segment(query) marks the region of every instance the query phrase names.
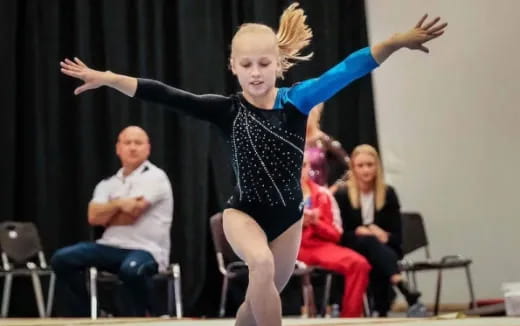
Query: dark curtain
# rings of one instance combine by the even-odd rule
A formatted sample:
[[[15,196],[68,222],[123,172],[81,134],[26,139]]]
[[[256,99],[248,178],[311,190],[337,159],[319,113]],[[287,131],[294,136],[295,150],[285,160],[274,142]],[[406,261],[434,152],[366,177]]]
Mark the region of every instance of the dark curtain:
[[[175,200],[175,213],[172,231],[172,259],[182,264],[185,305],[190,315],[215,315],[220,282],[208,229],[208,216],[221,209],[231,189],[233,178],[227,158],[228,150],[215,129],[207,124],[148,103],[135,100],[105,88],[74,96],[72,91],[80,83],[59,73],[59,60],[76,55],[93,68],[160,80],[195,93],[230,93],[238,90],[238,85],[227,68],[231,37],[241,23],[255,21],[277,27],[279,15],[291,1],[273,0],[201,0],[197,1],[145,0],[62,0],[5,0],[0,2],[1,69],[0,106],[0,145],[2,149],[0,191],[2,205],[0,220],[32,221],[38,225],[48,258],[58,248],[78,242],[93,239],[95,234],[86,222],[86,209],[96,183],[115,172],[120,166],[114,151],[116,136],[126,125],[140,125],[149,133],[152,144],[151,161],[166,171],[172,181]],[[316,76],[356,49],[367,45],[364,3],[358,0],[301,1],[315,35],[310,49],[315,55],[313,61],[297,65],[279,84],[284,87],[300,80]],[[324,130],[340,140],[349,152],[358,143],[377,143],[370,77],[365,77],[341,92],[327,103],[323,123]],[[30,288],[13,292],[12,315],[29,313],[22,298],[30,296]]]

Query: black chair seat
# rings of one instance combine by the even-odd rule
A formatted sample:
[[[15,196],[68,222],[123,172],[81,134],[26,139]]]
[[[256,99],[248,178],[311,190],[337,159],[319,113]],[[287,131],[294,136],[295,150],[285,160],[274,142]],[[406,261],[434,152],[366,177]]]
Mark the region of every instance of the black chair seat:
[[[32,223],[22,222],[7,221],[0,223],[0,244],[2,260],[2,268],[0,275],[4,277],[4,285],[2,299],[1,316],[5,318],[8,314],[11,294],[12,281],[14,277],[23,276],[31,278],[37,306],[40,317],[49,317],[52,309],[54,291],[55,277],[54,273],[50,270],[47,264],[36,225]],[[45,300],[42,289],[40,276],[49,276],[49,283],[47,299],[47,307],[45,307]]]
[[[472,263],[472,259],[461,259],[459,260],[446,262],[436,261],[414,261],[410,263],[404,263],[400,266],[402,271],[419,271],[437,269],[442,269],[459,268],[463,267],[468,266]]]
[[[178,319],[182,318],[183,312],[181,286],[181,273],[179,264],[174,263],[169,266],[167,270],[159,272],[153,275],[152,279],[155,281],[167,281],[168,299],[167,307],[169,316],[173,316],[175,311],[175,315]],[[122,283],[117,274],[115,274],[105,271],[99,271],[94,267],[90,267],[87,271],[89,275],[90,307],[91,313],[91,319],[97,319],[98,315],[98,297],[97,282],[108,282],[120,284]]]
[[[11,274],[17,276],[22,275],[26,276],[30,276],[32,271],[26,268],[15,268],[13,269],[8,270],[10,271],[5,271],[1,270],[0,275]],[[49,269],[44,269],[39,268],[32,270],[35,271],[37,274],[42,275],[50,275],[54,272],[53,271]]]
[[[399,262],[401,271],[406,272],[413,282],[413,287],[416,288],[417,284],[415,276],[416,272],[423,271],[437,271],[437,280],[435,297],[434,314],[437,315],[439,311],[440,301],[440,294],[442,283],[442,274],[443,270],[461,268],[465,269],[466,276],[470,298],[470,306],[475,307],[475,297],[473,289],[473,284],[471,279],[470,268],[472,260],[460,255],[451,255],[445,256],[440,259],[431,259],[428,246],[429,244],[423,219],[420,213],[410,212],[408,213],[402,213],[402,226],[403,242],[402,244],[403,254],[406,255],[418,249],[423,248],[426,253],[426,260],[414,260],[404,259]]]
[[[312,273],[316,269],[312,266],[307,266],[309,267],[301,268],[296,268],[293,273],[293,276],[300,276]]]
[[[97,280],[100,282],[120,282],[120,280],[117,275],[106,271],[100,271],[97,276]],[[153,279],[156,280],[164,280],[172,277],[173,273],[172,271],[161,271],[153,275]]]

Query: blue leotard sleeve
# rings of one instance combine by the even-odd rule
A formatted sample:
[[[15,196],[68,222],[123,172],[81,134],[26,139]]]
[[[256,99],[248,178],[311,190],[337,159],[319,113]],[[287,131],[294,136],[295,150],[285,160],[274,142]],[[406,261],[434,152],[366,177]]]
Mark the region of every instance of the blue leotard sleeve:
[[[289,88],[280,89],[281,93],[278,98],[283,102],[287,101],[291,103],[304,114],[308,114],[311,109],[317,104],[326,101],[353,81],[365,75],[379,66],[371,54],[370,47],[366,47],[351,54],[341,62],[327,71],[319,77],[303,81]]]

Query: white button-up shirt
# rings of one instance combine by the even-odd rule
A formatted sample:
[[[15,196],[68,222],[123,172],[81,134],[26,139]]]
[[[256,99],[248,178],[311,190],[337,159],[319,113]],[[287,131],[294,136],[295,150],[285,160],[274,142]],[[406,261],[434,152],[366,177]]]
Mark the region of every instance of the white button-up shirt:
[[[151,204],[137,219],[135,223],[128,225],[117,225],[107,227],[102,236],[97,242],[101,244],[127,249],[138,249],[150,252],[158,264],[160,270],[164,270],[169,264],[170,242],[170,231],[173,213],[173,196],[170,182],[165,172],[147,160],[129,175],[124,178],[122,168],[113,176],[100,182],[95,189],[92,201],[96,203],[106,203],[114,199],[144,196],[142,197]]]

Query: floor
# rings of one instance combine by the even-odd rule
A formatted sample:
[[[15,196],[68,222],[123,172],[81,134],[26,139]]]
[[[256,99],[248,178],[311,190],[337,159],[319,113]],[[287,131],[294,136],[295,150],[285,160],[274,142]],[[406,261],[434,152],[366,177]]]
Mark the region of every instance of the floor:
[[[289,319],[284,319],[283,325],[292,326],[318,326],[322,325],[345,326],[372,326],[377,325],[392,326],[396,325],[423,326],[520,326],[520,318],[497,317],[495,318],[488,317],[476,318],[458,318],[455,314],[441,317],[420,319],[402,318],[395,318],[379,319],[375,318],[353,319],[303,319],[299,318]],[[175,326],[234,326],[233,319],[184,319],[180,320],[172,319],[147,318],[123,319],[114,318],[93,320],[87,319],[74,319],[50,318],[48,319],[6,319],[0,320],[0,325],[26,326],[30,326],[93,325],[102,325],[125,326],[129,325],[144,326],[164,326],[168,325]]]

